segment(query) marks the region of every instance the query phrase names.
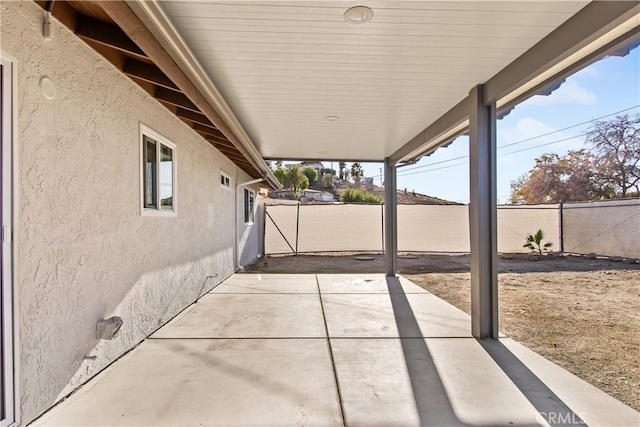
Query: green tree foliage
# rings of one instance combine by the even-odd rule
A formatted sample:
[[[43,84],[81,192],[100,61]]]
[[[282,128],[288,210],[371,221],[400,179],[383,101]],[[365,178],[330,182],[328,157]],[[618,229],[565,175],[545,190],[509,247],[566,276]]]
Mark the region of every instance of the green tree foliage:
[[[288,171],[281,166],[283,165],[279,165],[275,168],[277,169],[272,169],[272,171],[274,175],[278,180],[283,187],[284,188],[288,188],[289,186],[288,175]]]
[[[544,251],[550,250],[553,244],[549,242],[543,244],[544,234],[540,228],[535,234],[528,234],[526,239],[526,243],[522,246],[529,249],[533,252],[538,252],[540,255]]]
[[[362,166],[359,162],[355,162],[351,164],[350,172],[351,176],[354,180],[356,186],[360,186],[360,182],[364,175],[364,171]]]
[[[346,162],[339,162],[339,176],[340,180],[346,180],[345,174],[346,166]]]
[[[344,203],[360,203],[379,204],[383,204],[383,199],[379,197],[372,193],[366,192],[359,189],[345,189],[340,195],[340,200]]]
[[[329,173],[328,173],[323,176],[323,186],[326,188],[331,188],[333,187],[334,177],[336,175]]]
[[[309,184],[314,184],[317,182],[318,178],[318,174],[317,170],[312,167],[307,167],[302,170],[303,174],[308,178]]]
[[[299,199],[301,195],[309,186],[309,180],[304,174],[301,168],[297,165],[287,169],[282,168],[282,166],[278,166],[273,172],[284,188],[293,189],[296,199]]]

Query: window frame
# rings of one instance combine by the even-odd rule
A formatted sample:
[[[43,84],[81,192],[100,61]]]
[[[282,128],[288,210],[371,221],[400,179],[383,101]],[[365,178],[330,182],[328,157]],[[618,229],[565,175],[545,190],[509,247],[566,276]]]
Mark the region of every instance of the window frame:
[[[177,146],[174,142],[140,122],[139,142],[140,152],[139,164],[140,170],[140,212],[142,216],[177,217],[178,210],[177,206]],[[158,208],[149,208],[145,207],[145,167],[144,163],[145,159],[145,137],[154,140],[157,144],[156,148],[157,158],[157,186]],[[162,145],[172,150],[172,210],[161,209],[160,186],[161,180],[160,163],[160,151]]]
[[[256,192],[252,189],[244,188],[243,195],[243,204],[244,208],[243,211],[244,217],[243,217],[245,225],[253,225],[255,221]],[[249,211],[249,205],[251,205],[251,209]],[[252,199],[252,203],[248,202]]]
[[[231,191],[232,185],[232,180],[230,175],[224,171],[222,170],[220,170],[220,177],[225,179],[228,180],[229,184],[228,186],[221,183],[220,181],[220,187],[226,190]]]

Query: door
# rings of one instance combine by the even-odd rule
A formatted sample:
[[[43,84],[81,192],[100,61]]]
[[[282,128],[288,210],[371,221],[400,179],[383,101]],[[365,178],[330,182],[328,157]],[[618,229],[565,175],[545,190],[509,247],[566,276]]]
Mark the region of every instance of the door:
[[[4,427],[9,425],[15,421],[15,380],[14,347],[15,343],[13,317],[14,304],[13,281],[13,244],[12,240],[13,213],[12,180],[13,173],[12,156],[14,129],[13,107],[14,103],[14,64],[3,56],[0,56],[0,85],[1,89],[0,104],[1,142],[0,156],[1,202],[1,257],[0,316],[1,323],[0,334],[1,345],[0,352],[0,386],[2,390],[0,405],[0,426]]]

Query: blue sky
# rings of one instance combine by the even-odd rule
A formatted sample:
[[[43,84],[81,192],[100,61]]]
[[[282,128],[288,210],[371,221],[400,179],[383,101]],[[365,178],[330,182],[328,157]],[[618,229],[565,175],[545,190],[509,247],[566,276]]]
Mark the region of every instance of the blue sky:
[[[520,104],[507,116],[498,122],[497,137],[498,147],[532,138],[536,138],[498,150],[498,203],[507,203],[510,192],[510,182],[533,168],[535,158],[543,153],[554,152],[561,155],[572,149],[585,147],[583,136],[555,143],[554,141],[570,138],[585,132],[590,123],[562,131],[558,130],[632,107],[627,113],[640,113],[640,53],[640,49],[635,49],[625,57],[609,57],[597,62],[568,78],[561,87],[548,96],[536,96]],[[468,137],[459,137],[449,147],[439,149],[432,155],[421,160],[417,164],[398,169],[398,188],[411,190],[449,200],[468,202],[469,194],[468,159],[454,160],[432,166],[422,167],[468,155]],[[376,176],[376,184],[380,184],[379,177],[381,164],[367,162],[364,166],[366,176]],[[551,144],[518,153],[508,154],[514,151],[530,148],[545,143]],[[549,136],[537,137],[554,131]]]

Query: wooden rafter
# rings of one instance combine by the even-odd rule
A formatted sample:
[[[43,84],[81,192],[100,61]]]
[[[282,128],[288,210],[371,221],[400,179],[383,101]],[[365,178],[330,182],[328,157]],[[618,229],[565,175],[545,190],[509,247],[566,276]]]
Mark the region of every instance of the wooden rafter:
[[[161,58],[163,65],[171,71],[172,77],[168,76],[127,33],[117,24],[118,20],[110,14],[116,12],[118,19],[138,20],[124,1],[93,2],[56,0],[51,13],[57,19],[108,61],[121,71],[222,153],[252,177],[262,176],[259,168],[226,125],[208,103],[203,103],[204,98],[194,87],[173,61],[167,64],[168,55],[145,27],[141,32],[146,49],[151,49],[156,59]],[[190,92],[190,96],[186,95],[176,83],[176,77]],[[48,1],[34,1],[44,9]],[[206,115],[192,100],[204,106]],[[112,3],[121,3],[117,7]]]
[[[117,26],[105,23],[95,19],[80,14],[75,31],[76,35],[85,40],[89,40],[109,47],[120,51],[132,57],[146,61],[150,61],[144,52]]]
[[[199,112],[198,108],[182,93],[167,89],[163,87],[158,87],[154,96],[156,98],[161,101],[195,112]]]
[[[203,94],[173,59],[160,43],[130,8],[125,1],[115,1],[99,0],[94,3],[99,5],[109,16],[181,90],[184,94],[199,110],[198,112],[206,116],[249,162],[256,171],[262,171],[259,163],[255,160]]]
[[[130,77],[152,83],[158,86],[175,91],[180,91],[177,87],[159,68],[154,65],[131,58],[129,58],[124,65],[123,72]]]
[[[215,127],[211,121],[202,114],[180,108],[177,108],[176,114],[178,117],[183,118],[192,122],[196,123],[213,128]]]

